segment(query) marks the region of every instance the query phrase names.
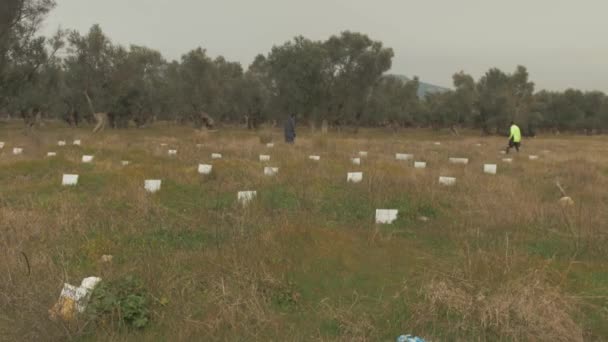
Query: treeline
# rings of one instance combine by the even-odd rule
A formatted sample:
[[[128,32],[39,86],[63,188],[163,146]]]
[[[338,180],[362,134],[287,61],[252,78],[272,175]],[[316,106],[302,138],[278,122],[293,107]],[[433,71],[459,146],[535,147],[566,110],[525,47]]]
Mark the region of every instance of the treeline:
[[[0,48],[0,112],[21,117],[30,125],[43,118],[60,118],[73,125],[93,120],[93,112],[107,113],[112,127],[143,126],[155,120],[170,120],[201,127],[209,116],[220,122],[245,123],[252,129],[263,123],[281,122],[290,114],[296,114],[299,121],[319,125],[323,123],[333,126],[377,126],[450,128],[456,132],[461,127],[477,128],[487,133],[503,132],[511,120],[517,121],[528,135],[543,130],[600,133],[608,129],[608,98],[603,92],[584,92],[572,89],[561,92],[536,91],[525,67],[519,66],[511,74],[493,68],[478,80],[462,72],[453,75],[453,90],[418,96],[419,79],[408,80],[387,74],[392,64],[393,50],[363,34],[346,31],[323,42],[300,37],[273,48],[267,55],[258,55],[247,69],[222,57],[212,58],[200,47],[183,55],[179,61],[168,61],[156,50],[140,46],[125,47],[112,42],[96,24],[85,35],[74,31],[59,32],[51,39],[36,35],[41,22],[54,5],[53,0],[4,0],[1,5]]]

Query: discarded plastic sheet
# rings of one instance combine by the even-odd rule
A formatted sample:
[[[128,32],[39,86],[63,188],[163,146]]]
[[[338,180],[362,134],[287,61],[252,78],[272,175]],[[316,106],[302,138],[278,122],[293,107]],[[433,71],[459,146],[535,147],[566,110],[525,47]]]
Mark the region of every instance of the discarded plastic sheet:
[[[216,153],[212,153],[211,158],[214,159],[222,159],[222,154]]]
[[[78,139],[73,141],[73,145],[75,145],[80,146],[81,144],[81,140]]]
[[[97,277],[89,277],[82,280],[81,285],[77,287],[69,284],[65,283],[60,295],[59,299],[55,305],[49,310],[50,318],[55,320],[55,319],[59,318],[66,321],[72,321],[77,315],[85,312],[90,296],[94,289],[102,279]]]
[[[513,161],[513,159],[511,158],[503,158],[502,161],[506,163],[512,163]]]
[[[79,175],[73,174],[64,174],[62,180],[62,185],[65,186],[74,186],[78,184]]]
[[[198,169],[198,173],[201,174],[207,175],[211,173],[213,168],[213,166],[208,164],[199,164]]]
[[[351,162],[355,165],[361,165],[361,158],[351,158]]]
[[[362,182],[363,178],[363,173],[361,172],[351,172],[347,173],[347,182],[358,183]]]
[[[56,152],[47,152],[47,157],[55,157],[57,155]]]
[[[268,155],[260,155],[259,157],[259,161],[263,162],[268,161],[270,161],[271,157]]]
[[[320,161],[320,156],[312,155],[311,156],[310,154],[309,159],[315,161]]]
[[[448,186],[452,186],[456,184],[456,178],[452,177],[445,177],[441,176],[443,177],[439,177],[439,183],[442,185]]]
[[[408,154],[398,153],[394,156],[396,156],[396,160],[401,160],[403,161],[412,160],[414,156],[412,154]]]
[[[254,199],[257,195],[257,191],[241,191],[237,193],[237,199],[242,205],[246,205]]]
[[[484,173],[489,174],[495,175],[497,172],[497,165],[495,164],[485,164],[484,167]]]
[[[274,176],[278,173],[279,169],[278,167],[265,167],[264,170],[264,174],[267,176]]]
[[[83,155],[82,158],[82,162],[85,163],[91,163],[93,161],[94,157],[95,156],[89,155]]]
[[[467,158],[449,158],[450,163],[455,164],[460,164],[467,165],[469,163],[469,159]]]
[[[376,216],[375,220],[377,224],[391,224],[395,221],[397,220],[399,211],[395,209],[377,209],[376,212]]]
[[[368,152],[366,151],[360,151],[359,154],[359,156],[363,157],[367,157],[368,156]]]
[[[12,149],[14,150],[12,151],[14,155],[21,155],[23,152],[23,148],[20,148],[16,147]]]
[[[171,150],[168,150],[168,154],[169,156],[173,156],[177,155],[177,150],[173,149],[169,149]]]
[[[418,161],[414,163],[414,167],[417,169],[425,169],[427,167],[427,163],[425,162],[420,162]]]
[[[540,158],[536,155],[530,155],[529,158],[529,160],[537,160]]]
[[[399,342],[425,342],[425,340],[419,337],[411,335],[402,335],[398,337],[396,341]]]
[[[274,143],[267,143],[266,146],[268,148],[273,148],[274,147]]]
[[[145,180],[144,186],[146,191],[152,193],[154,193],[160,190],[161,188],[161,180]]]
[[[57,145],[60,146],[66,146],[66,141],[61,140],[59,141],[58,141]]]
[[[127,160],[122,160],[121,163],[122,166],[126,166],[130,165],[131,162]]]

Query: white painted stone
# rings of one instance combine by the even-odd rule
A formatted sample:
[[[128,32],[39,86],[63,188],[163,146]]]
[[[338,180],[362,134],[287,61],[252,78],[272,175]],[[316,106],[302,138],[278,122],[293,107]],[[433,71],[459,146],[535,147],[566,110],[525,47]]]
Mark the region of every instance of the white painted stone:
[[[274,147],[274,143],[267,143],[266,146],[268,148],[273,148]]]
[[[23,152],[23,148],[16,147],[12,149],[14,150],[12,151],[14,155],[21,155]]]
[[[58,141],[57,145],[60,146],[66,146],[66,141],[61,140],[59,141]]]
[[[450,163],[455,164],[460,164],[467,165],[469,163],[469,159],[467,158],[449,158]]]
[[[506,163],[512,163],[513,161],[513,159],[511,158],[503,158],[502,161]]]
[[[5,143],[0,141],[0,149],[3,149],[5,145]]]
[[[65,186],[74,186],[78,184],[78,181],[79,175],[73,174],[64,174],[62,180],[62,185]]]
[[[73,141],[73,145],[81,146],[79,145],[81,145],[81,141],[82,140],[78,139]]]
[[[265,167],[264,170],[264,174],[267,176],[274,176],[278,173],[279,169],[278,167]]]
[[[214,159],[222,159],[222,154],[216,153],[212,153],[211,158]]]
[[[529,160],[537,160],[540,158],[536,155],[530,155],[529,158]]]
[[[47,152],[47,157],[56,157],[57,153],[56,155],[56,152]]]
[[[397,161],[398,160],[405,161],[409,160],[412,160],[414,156],[412,154],[408,154],[398,153],[395,156]]]
[[[260,161],[263,162],[269,161],[271,160],[271,156],[267,155],[260,155],[259,158]]]
[[[213,166],[208,164],[199,164],[198,169],[198,173],[206,175],[210,174],[212,172]]]
[[[121,163],[122,166],[126,166],[130,165],[131,162],[127,160],[122,160]]]
[[[347,173],[347,182],[358,183],[362,182],[363,178],[363,173],[361,172],[351,172]]]
[[[495,164],[485,164],[484,167],[484,173],[489,174],[495,175],[497,172],[497,165]]]
[[[177,150],[173,149],[169,149],[171,150],[168,150],[168,154],[169,156],[173,156],[177,155]]]
[[[91,163],[93,161],[94,157],[95,156],[89,155],[83,155],[82,158],[82,162],[85,163]]]
[[[309,159],[315,161],[320,161],[320,156],[312,155],[311,156],[310,154]]]
[[[154,193],[160,190],[161,188],[162,181],[160,180],[145,180],[144,187],[147,192]]]
[[[246,205],[254,199],[257,195],[257,191],[239,191],[237,195],[237,199],[242,205]]]
[[[361,158],[351,158],[351,162],[355,165],[361,165]]]
[[[368,152],[366,151],[360,151],[359,154],[359,156],[363,157],[367,157],[368,156]]]
[[[456,184],[456,178],[452,177],[445,177],[441,176],[443,177],[439,177],[439,183],[442,185],[448,186],[452,186]]]
[[[422,162],[418,161],[414,163],[414,167],[417,169],[425,169],[427,167],[427,163],[426,162]]]
[[[376,212],[376,216],[375,220],[377,224],[391,224],[395,222],[397,220],[399,211],[395,209],[377,209]]]

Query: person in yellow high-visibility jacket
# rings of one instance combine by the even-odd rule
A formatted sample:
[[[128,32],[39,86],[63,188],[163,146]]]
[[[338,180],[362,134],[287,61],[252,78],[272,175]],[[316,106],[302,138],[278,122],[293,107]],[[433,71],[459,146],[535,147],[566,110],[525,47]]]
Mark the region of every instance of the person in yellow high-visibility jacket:
[[[507,155],[508,154],[511,148],[515,147],[517,151],[518,152],[519,152],[521,144],[522,137],[520,128],[513,122],[511,122],[509,141],[509,144],[506,150]]]

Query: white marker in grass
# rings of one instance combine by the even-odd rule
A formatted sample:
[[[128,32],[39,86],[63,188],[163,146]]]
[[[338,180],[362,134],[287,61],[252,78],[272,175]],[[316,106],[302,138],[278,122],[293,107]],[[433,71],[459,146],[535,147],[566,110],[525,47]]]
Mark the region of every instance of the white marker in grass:
[[[165,147],[169,145],[166,143],[161,143],[160,145],[161,147]]]
[[[376,212],[376,219],[375,217],[376,224],[391,224],[395,222],[397,220],[399,211],[395,209],[377,209]]]
[[[47,152],[47,157],[56,157],[57,153],[56,155],[56,152]]]
[[[412,160],[414,156],[411,154],[397,153],[395,156],[396,160],[404,161],[411,160]]]
[[[62,185],[65,186],[74,186],[78,184],[78,181],[79,175],[73,174],[64,174],[62,180]]]
[[[268,155],[260,155],[259,157],[259,161],[263,162],[270,161],[271,157]]]
[[[439,183],[442,185],[448,186],[452,186],[456,184],[456,178],[452,177],[445,177],[441,176],[443,177],[439,177]]]
[[[89,155],[83,155],[82,158],[82,162],[85,163],[91,163],[93,161],[94,157],[95,156]]]
[[[145,190],[150,193],[154,193],[160,190],[161,188],[161,184],[162,184],[161,180],[145,180],[144,185]]]
[[[530,155],[529,158],[529,160],[537,160],[540,158],[536,155]]]
[[[359,183],[362,182],[363,178],[363,173],[361,172],[350,172],[348,173],[347,174],[347,182],[355,183]]]
[[[57,142],[57,145],[60,146],[66,146],[66,141],[61,140]]]
[[[222,154],[216,153],[212,153],[211,156],[212,159],[222,159]]]
[[[414,167],[417,169],[425,169],[427,167],[427,163],[425,162],[420,162],[418,161],[414,163]]]
[[[126,166],[130,165],[131,162],[127,160],[122,160],[121,163],[122,166]]]
[[[173,156],[177,155],[177,150],[173,149],[169,149],[171,150],[168,150],[168,154],[169,156]]]
[[[21,155],[23,152],[23,148],[15,147],[12,152],[13,152],[13,155]]]
[[[467,158],[449,158],[450,163],[455,164],[460,164],[467,165],[469,163],[469,159]]]
[[[264,174],[267,176],[274,176],[278,173],[279,169],[278,167],[265,167],[264,170]]]
[[[204,164],[199,164],[198,168],[198,172],[199,174],[208,175],[212,172],[213,167],[212,165]]]
[[[433,144],[437,146],[441,145],[441,142],[436,142]]]
[[[511,158],[503,158],[502,161],[506,163],[512,163],[513,161],[513,159]]]
[[[366,151],[360,151],[359,154],[359,156],[363,157],[367,157],[368,156],[368,152]]]
[[[79,146],[81,145],[81,141],[82,140],[78,139],[73,141],[73,145]]]
[[[311,160],[316,161],[320,161],[320,156],[314,155],[310,155],[309,158]]]
[[[361,165],[361,158],[351,158],[351,162],[355,165]]]
[[[268,148],[273,148],[274,147],[274,143],[267,143],[266,146]]]
[[[249,204],[257,195],[257,191],[241,191],[237,193],[237,199],[240,204],[245,205]]]
[[[3,149],[5,145],[5,143],[0,141],[0,149]]]
[[[497,174],[497,165],[495,164],[485,164],[484,167],[484,173],[488,174],[492,174],[493,175]]]

